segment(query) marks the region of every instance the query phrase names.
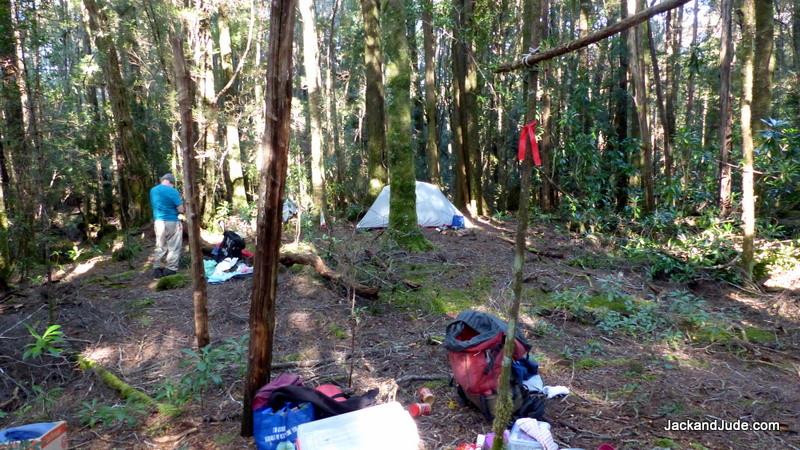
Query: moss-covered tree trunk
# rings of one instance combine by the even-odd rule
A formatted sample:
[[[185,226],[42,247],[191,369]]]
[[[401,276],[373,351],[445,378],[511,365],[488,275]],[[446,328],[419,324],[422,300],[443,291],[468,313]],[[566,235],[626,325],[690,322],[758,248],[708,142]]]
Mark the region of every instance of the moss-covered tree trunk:
[[[109,29],[108,20],[105,13],[94,0],[82,0],[88,12],[90,28],[94,36],[100,65],[105,78],[115,126],[119,148],[117,166],[120,176],[121,211],[125,225],[133,225],[145,222],[149,217],[148,200],[148,190],[152,180],[147,169],[143,137],[135,130],[131,110],[130,99],[127,91],[128,87],[124,82],[121,74],[119,57]]]
[[[431,0],[424,0],[422,7],[422,22],[425,68],[425,86],[426,124],[427,129],[426,140],[426,155],[429,181],[434,184],[441,184],[439,162],[439,155],[437,135],[437,116],[434,52],[436,47],[432,23],[433,18],[432,14],[433,4]]]
[[[322,93],[320,89],[320,80],[318,56],[318,44],[316,28],[316,16],[312,0],[299,0],[298,8],[300,12],[302,22],[303,50],[303,55],[305,75],[305,84],[307,88],[308,97],[309,129],[310,137],[312,193],[315,211],[319,214],[324,214],[326,210],[325,193],[324,164],[322,144],[323,137],[322,120]]]
[[[386,104],[388,131],[387,135],[390,177],[391,175],[390,196],[389,231],[391,237],[402,247],[413,250],[423,250],[429,245],[422,235],[417,223],[415,185],[416,184],[411,137],[411,100],[410,96],[411,80],[411,65],[406,34],[406,6],[404,0],[387,0],[383,26],[386,38]]]
[[[755,225],[755,212],[753,166],[753,153],[754,149],[751,118],[751,111],[754,95],[754,48],[756,20],[755,0],[742,0],[742,38],[741,42],[742,66],[742,88],[740,109],[743,159],[742,186],[742,209],[743,231],[742,258],[742,267],[748,279],[752,278],[754,249]]]
[[[251,436],[253,432],[252,400],[257,390],[270,380],[275,318],[275,307],[279,254],[282,227],[281,214],[288,162],[291,116],[292,82],[292,48],[293,44],[296,0],[272,0],[270,7],[270,27],[268,43],[265,90],[265,128],[261,144],[264,157],[260,174],[255,262],[251,303],[249,315],[250,336],[247,371],[243,396],[241,436]]]
[[[509,309],[505,343],[503,349],[502,368],[498,383],[498,393],[493,430],[496,436],[502,436],[504,430],[508,427],[513,411],[512,393],[510,387],[512,358],[514,349],[517,324],[522,294],[523,270],[526,252],[527,231],[528,227],[532,160],[531,152],[528,147],[521,165],[521,186],[515,243],[515,252],[512,270],[512,284],[513,298]],[[542,17],[544,13],[546,19],[546,10],[541,7],[541,0],[525,0],[524,5],[525,28],[522,42],[528,42],[530,48],[538,47],[541,37]],[[529,122],[536,119],[538,80],[538,70],[529,70],[524,85],[527,107],[525,121]],[[503,450],[503,439],[495,439],[492,450]]]
[[[365,98],[365,130],[367,137],[367,168],[369,180],[367,202],[371,203],[386,183],[388,178],[384,163],[384,154],[386,147],[386,122],[384,100],[383,69],[383,62],[378,0],[361,0],[361,6],[365,31],[364,36],[365,80],[366,89]]]

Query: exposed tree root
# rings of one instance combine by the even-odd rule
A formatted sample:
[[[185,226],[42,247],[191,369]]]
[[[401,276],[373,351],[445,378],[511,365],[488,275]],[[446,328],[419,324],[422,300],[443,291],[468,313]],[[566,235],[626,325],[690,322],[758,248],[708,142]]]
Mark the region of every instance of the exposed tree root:
[[[298,264],[311,266],[320,276],[334,283],[338,284],[355,292],[359,296],[373,299],[378,297],[379,289],[374,287],[367,286],[350,279],[339,273],[329,268],[325,263],[318,255],[311,253],[301,253],[281,251],[280,256],[280,263],[287,266]]]

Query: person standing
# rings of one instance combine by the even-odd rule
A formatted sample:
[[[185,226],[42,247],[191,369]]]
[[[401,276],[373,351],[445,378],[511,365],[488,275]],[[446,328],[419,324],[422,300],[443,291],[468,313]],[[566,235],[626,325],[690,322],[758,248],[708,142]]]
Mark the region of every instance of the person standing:
[[[154,253],[153,276],[159,278],[177,273],[182,244],[182,225],[177,214],[184,213],[183,202],[179,193],[175,187],[175,178],[171,173],[167,173],[160,178],[160,183],[150,190],[150,199],[154,223],[156,242]]]

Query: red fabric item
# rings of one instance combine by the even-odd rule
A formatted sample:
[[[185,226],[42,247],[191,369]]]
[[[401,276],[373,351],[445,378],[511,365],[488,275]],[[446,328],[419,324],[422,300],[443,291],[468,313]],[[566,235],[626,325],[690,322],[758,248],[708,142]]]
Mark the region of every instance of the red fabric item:
[[[505,340],[505,333],[500,332],[493,338],[472,347],[462,352],[448,352],[448,356],[455,380],[468,394],[490,395],[496,392],[498,379],[501,372],[503,344]],[[514,360],[522,358],[527,352],[524,346],[520,341],[516,339],[513,355]]]
[[[254,257],[254,254],[248,250],[246,249],[242,249],[241,254],[242,256],[246,258],[250,258]]]
[[[318,386],[315,390],[321,393],[326,396],[331,398],[336,401],[341,402],[346,401],[347,397],[344,396],[342,391],[338,386],[331,384],[325,384]]]
[[[522,127],[520,134],[518,148],[518,157],[519,161],[525,161],[527,145],[529,142],[534,163],[537,167],[542,165],[535,133],[537,122],[534,120]]]
[[[261,387],[257,392],[252,402],[252,407],[253,411],[264,408],[268,405],[270,397],[275,390],[281,387],[288,386],[303,386],[303,379],[298,375],[290,373],[281,373],[278,377],[274,379],[269,383]]]

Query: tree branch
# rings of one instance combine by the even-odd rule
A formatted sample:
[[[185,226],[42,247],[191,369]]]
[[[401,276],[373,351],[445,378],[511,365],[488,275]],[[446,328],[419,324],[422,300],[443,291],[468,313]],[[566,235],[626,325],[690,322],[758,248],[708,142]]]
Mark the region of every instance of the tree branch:
[[[540,62],[554,58],[587,46],[637,25],[656,15],[678,7],[689,2],[691,0],[667,0],[659,4],[650,8],[643,10],[616,23],[584,37],[540,53],[530,54],[524,55],[521,60],[516,62],[499,66],[493,72],[500,73],[512,71],[527,67],[531,67]]]

